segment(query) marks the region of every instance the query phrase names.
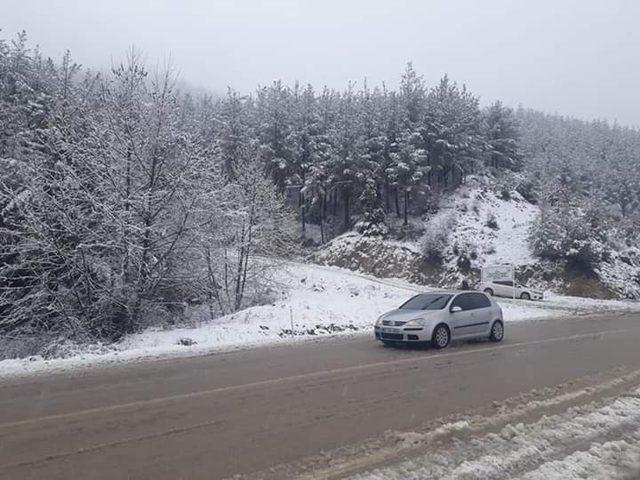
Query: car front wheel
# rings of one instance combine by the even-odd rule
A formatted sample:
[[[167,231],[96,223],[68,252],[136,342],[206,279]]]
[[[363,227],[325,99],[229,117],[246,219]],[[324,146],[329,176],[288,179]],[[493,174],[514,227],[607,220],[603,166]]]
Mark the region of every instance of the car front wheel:
[[[503,323],[499,320],[498,320],[493,323],[490,334],[490,340],[494,342],[499,342],[503,340],[504,336],[504,327]]]
[[[447,347],[450,341],[450,334],[449,330],[445,325],[441,324],[436,327],[433,332],[432,339],[432,346],[437,349],[443,349]]]

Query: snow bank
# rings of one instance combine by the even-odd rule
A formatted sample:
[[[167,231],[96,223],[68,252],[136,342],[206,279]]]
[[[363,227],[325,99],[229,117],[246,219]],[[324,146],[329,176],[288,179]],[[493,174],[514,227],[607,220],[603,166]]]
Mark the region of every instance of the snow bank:
[[[561,414],[542,417],[539,421],[529,424],[508,424],[498,432],[487,433],[479,437],[473,435],[468,424],[462,421],[452,425],[449,430],[461,434],[450,445],[430,447],[428,454],[399,464],[352,477],[353,480],[401,479],[405,480],[430,478],[449,479],[467,479],[507,478],[529,480],[613,479],[628,478],[640,470],[640,388],[603,405],[593,404],[580,407],[574,407]]]

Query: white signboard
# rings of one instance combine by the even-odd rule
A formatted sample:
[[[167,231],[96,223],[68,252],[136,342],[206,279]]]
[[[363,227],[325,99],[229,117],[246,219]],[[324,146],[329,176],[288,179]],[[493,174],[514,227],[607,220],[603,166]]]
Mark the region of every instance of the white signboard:
[[[482,282],[501,281],[515,281],[514,274],[514,265],[494,265],[492,266],[483,267],[481,271],[481,276]]]

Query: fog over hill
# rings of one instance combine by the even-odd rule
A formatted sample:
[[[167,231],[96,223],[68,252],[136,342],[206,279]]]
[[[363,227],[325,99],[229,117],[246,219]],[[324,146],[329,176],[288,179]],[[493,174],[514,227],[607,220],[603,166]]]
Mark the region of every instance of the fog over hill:
[[[640,94],[637,89],[640,73],[634,61],[640,42],[636,19],[640,16],[640,4],[624,0],[542,1],[532,2],[455,0],[405,1],[364,0],[311,2],[296,0],[247,1],[205,0],[137,2],[117,0],[106,3],[84,2],[79,0],[21,1],[16,9],[11,0],[3,0],[1,27],[8,38],[24,28],[47,53],[58,59],[70,48],[78,62],[93,69],[107,68],[132,45],[145,52],[145,61],[150,68],[172,58],[186,82],[224,94],[228,85],[245,94],[279,79],[290,85],[297,81],[315,86],[342,89],[351,80],[361,89],[365,76],[371,85],[387,84],[392,89],[399,85],[398,74],[410,60],[432,86],[446,73],[473,90],[486,106],[498,99],[513,107],[521,104],[550,113],[558,113],[586,119],[600,118],[640,127]]]

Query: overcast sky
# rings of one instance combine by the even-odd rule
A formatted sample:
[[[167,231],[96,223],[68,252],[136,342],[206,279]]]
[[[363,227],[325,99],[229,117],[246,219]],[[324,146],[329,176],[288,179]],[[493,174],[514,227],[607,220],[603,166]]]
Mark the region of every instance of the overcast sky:
[[[513,106],[521,105],[584,118],[604,118],[640,127],[640,1],[632,0],[321,0],[102,0],[0,0],[0,27],[4,38],[26,28],[33,43],[38,43],[46,54],[57,57],[68,47],[77,61],[93,68],[107,67],[133,44],[145,52],[148,63],[154,65],[170,56],[186,82],[221,92],[229,85],[244,93],[276,79],[342,88],[351,80],[359,82],[366,76],[371,84],[383,82],[395,87],[406,62],[410,60],[431,85],[445,72],[460,83],[464,83],[486,103],[498,98]]]

